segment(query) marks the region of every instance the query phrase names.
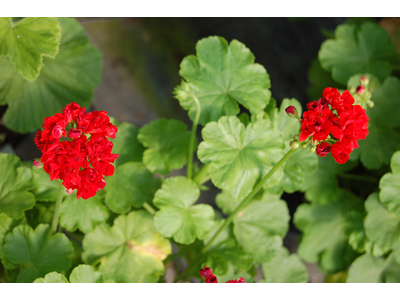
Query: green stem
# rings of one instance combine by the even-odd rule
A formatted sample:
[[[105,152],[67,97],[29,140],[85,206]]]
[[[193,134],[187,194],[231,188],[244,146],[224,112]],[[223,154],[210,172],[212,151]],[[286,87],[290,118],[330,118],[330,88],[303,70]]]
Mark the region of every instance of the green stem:
[[[370,182],[375,183],[378,181],[376,178],[368,176],[353,174],[341,173],[337,173],[337,175],[343,178],[353,179],[355,180],[366,181]]]
[[[200,185],[201,185],[210,180],[210,176],[208,172],[208,165],[204,164],[200,167],[200,168],[198,172],[194,175],[193,180],[195,182]]]
[[[151,214],[155,214],[156,212],[153,207],[146,202],[144,203],[143,204],[143,208],[148,212]]]
[[[65,188],[60,181],[60,185],[56,201],[55,206],[52,223],[52,232],[55,233],[57,232],[58,223],[60,214],[60,210],[64,192]]]
[[[239,205],[230,215],[219,228],[217,232],[213,236],[203,248],[199,254],[194,260],[191,266],[185,270],[177,280],[178,281],[185,276],[185,274],[189,272],[196,264],[196,263],[211,245],[212,243],[217,237],[232,221],[238,212],[248,205],[248,204],[252,199],[261,189],[265,184],[280,167],[297,151],[300,147],[295,149],[292,149],[286,153],[276,165],[269,171],[267,175],[260,180],[255,186],[250,194],[244,199],[243,199]]]
[[[192,179],[193,167],[192,168],[193,161],[193,157],[195,149],[196,134],[198,122],[200,117],[201,109],[200,104],[198,99],[194,94],[190,93],[196,104],[197,108],[195,117],[192,128],[190,140],[188,156],[187,171],[187,177],[188,179]]]

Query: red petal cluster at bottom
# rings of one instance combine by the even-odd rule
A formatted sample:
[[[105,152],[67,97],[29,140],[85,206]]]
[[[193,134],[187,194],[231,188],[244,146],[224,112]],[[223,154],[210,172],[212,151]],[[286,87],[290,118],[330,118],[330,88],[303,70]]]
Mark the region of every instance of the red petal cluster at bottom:
[[[200,269],[199,273],[201,278],[205,280],[206,283],[218,283],[218,280],[216,276],[212,273],[212,269],[206,266],[202,269]],[[244,277],[241,277],[238,279],[229,280],[225,283],[246,283],[243,278]]]
[[[63,109],[63,113],[58,113],[51,117],[46,117],[41,131],[38,132],[34,140],[36,144],[43,154],[41,160],[44,169],[50,176],[51,180],[59,179],[63,180],[62,184],[69,191],[77,190],[77,198],[87,199],[94,196],[98,190],[102,189],[106,185],[104,176],[109,176],[114,174],[114,166],[111,164],[118,158],[118,154],[112,154],[113,143],[107,138],[115,138],[115,133],[119,130],[111,122],[105,111],[94,111],[89,113],[85,113],[85,108],[80,106],[76,103],[70,103]]]

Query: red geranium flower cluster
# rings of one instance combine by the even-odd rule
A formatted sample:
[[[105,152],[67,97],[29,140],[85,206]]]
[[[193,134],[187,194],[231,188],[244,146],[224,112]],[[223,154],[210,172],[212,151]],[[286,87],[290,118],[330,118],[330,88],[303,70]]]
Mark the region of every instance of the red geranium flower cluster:
[[[218,283],[218,280],[216,276],[212,273],[212,269],[206,266],[204,268],[199,271],[200,275],[201,278],[204,279],[206,283]],[[229,280],[225,283],[246,283],[243,278],[244,277],[241,277],[238,279]]]
[[[40,160],[43,165],[44,170],[50,175],[50,180],[60,179],[64,181],[62,183],[69,193],[77,189],[77,198],[87,199],[94,196],[98,190],[102,189],[106,185],[104,176],[109,176],[114,174],[114,166],[111,164],[118,158],[118,154],[112,154],[113,143],[106,138],[114,138],[118,128],[111,123],[106,111],[94,111],[89,113],[85,113],[85,108],[75,103],[70,103],[63,109],[63,113],[58,113],[51,117],[46,117],[41,131],[38,131],[34,141],[43,154]]]
[[[358,139],[365,139],[368,134],[368,118],[364,109],[359,105],[354,105],[354,99],[349,91],[345,90],[341,95],[336,88],[327,87],[323,92],[323,97],[317,101],[313,101],[307,104],[308,111],[303,113],[301,132],[299,136],[299,141],[303,141],[312,138],[311,144],[316,148],[316,154],[322,157],[325,156],[330,152],[336,162],[343,164],[347,161],[352,150],[358,147]]]

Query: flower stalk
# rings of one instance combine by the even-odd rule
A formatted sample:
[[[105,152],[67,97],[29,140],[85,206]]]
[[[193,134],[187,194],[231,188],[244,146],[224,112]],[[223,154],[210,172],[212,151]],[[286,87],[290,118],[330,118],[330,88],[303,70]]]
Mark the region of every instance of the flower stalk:
[[[52,221],[52,227],[51,225],[52,231],[52,233],[56,233],[57,231],[60,213],[61,205],[65,188],[62,184],[61,180],[60,182],[60,186],[58,191],[57,200],[56,198],[55,208]]]
[[[195,148],[196,134],[198,122],[200,117],[201,109],[200,103],[197,97],[192,93],[188,93],[194,100],[196,104],[197,108],[195,118],[193,122],[189,146],[188,156],[187,171],[187,177],[188,179],[192,179],[193,169],[193,159]]]

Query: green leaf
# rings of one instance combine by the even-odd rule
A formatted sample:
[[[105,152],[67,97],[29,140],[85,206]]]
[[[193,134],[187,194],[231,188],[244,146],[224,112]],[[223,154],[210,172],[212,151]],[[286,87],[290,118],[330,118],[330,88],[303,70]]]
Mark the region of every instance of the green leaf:
[[[0,213],[4,212],[10,217],[16,219],[24,218],[24,212],[32,208],[35,204],[35,197],[30,191],[34,186],[32,173],[30,169],[22,166],[20,159],[16,156],[4,153],[0,153]]]
[[[35,186],[32,192],[34,194],[37,201],[46,201],[55,202],[57,198],[59,188],[61,183],[60,180],[55,180],[51,181],[48,173],[45,172],[43,168],[39,169],[35,168],[31,168],[33,174],[33,178],[35,182]]]
[[[6,58],[0,58],[0,67],[2,71],[0,75],[0,105],[8,104],[8,108],[4,116],[5,125],[15,131],[23,133],[30,132],[41,127],[45,117],[51,116],[58,112],[69,103],[75,102],[84,107],[89,107],[94,90],[100,82],[102,67],[101,53],[96,47],[90,45],[83,29],[76,20],[69,18],[58,18],[62,32],[62,36],[59,51],[55,59],[44,57],[42,69],[39,76],[34,82],[28,82],[15,70],[12,63]]]
[[[198,98],[201,107],[201,111],[199,123],[203,125],[211,121],[217,121],[221,116],[228,115],[237,115],[240,111],[238,103],[245,106],[253,115],[264,109],[269,102],[271,94],[270,89],[270,81],[269,76],[264,67],[254,63],[255,57],[245,45],[234,39],[229,46],[226,40],[220,37],[214,36],[202,39],[196,44],[196,50],[197,56],[190,55],[184,58],[180,66],[180,76],[186,80],[180,87],[175,88],[175,95],[184,109],[189,110],[189,117],[193,121],[197,110],[197,106],[192,94]],[[180,93],[180,90],[185,90],[188,82],[190,87],[190,93]]]
[[[140,208],[144,202],[152,200],[155,192],[160,188],[160,180],[153,177],[151,173],[139,162],[127,162],[117,167],[113,176],[107,177],[106,182],[107,182],[106,191],[105,202],[110,209],[115,212],[120,214],[129,212],[132,207]]]
[[[400,150],[400,146],[398,142],[400,139],[400,134],[397,129],[400,125],[400,119],[396,117],[400,114],[400,110],[398,104],[398,96],[400,92],[400,80],[395,77],[389,77],[379,86],[374,88],[371,99],[374,103],[374,108],[367,107],[366,111],[369,118],[368,127],[369,133],[365,140],[358,140],[359,147],[353,151],[351,159],[356,159],[359,157],[364,166],[369,169],[378,169],[384,164],[389,164],[391,156],[396,150]]]
[[[71,264],[71,259],[68,257],[73,253],[73,248],[69,240],[64,234],[60,233],[52,235],[51,230],[49,225],[39,224],[34,231],[29,225],[21,225],[13,229],[13,231],[6,236],[5,243],[3,249],[6,258],[13,263],[24,267],[17,277],[17,282],[33,282],[36,278],[41,277],[50,272],[55,271],[59,272],[67,270]]]
[[[357,161],[349,161],[344,164],[339,164],[335,162],[333,158],[330,155],[325,157],[318,157],[318,167],[316,171],[310,175],[305,175],[301,190],[305,192],[305,196],[307,200],[314,203],[323,204],[327,204],[336,199],[339,191],[339,185],[337,180],[336,175],[350,170],[357,165]],[[297,151],[300,152],[301,150]]]
[[[388,61],[389,57],[395,53],[395,48],[388,33],[377,24],[367,22],[362,25],[360,31],[353,25],[341,25],[336,28],[335,33],[336,39],[330,39],[322,43],[318,56],[322,66],[326,70],[332,72],[332,76],[334,80],[345,85],[350,77],[357,73],[371,73],[378,77],[382,82],[391,72],[391,67]]]
[[[190,244],[194,242],[196,238],[203,239],[206,234],[210,231],[214,224],[214,211],[210,205],[204,204],[193,205],[200,195],[200,191],[196,183],[184,177],[179,176],[166,179],[163,183],[161,188],[155,194],[153,202],[160,210],[155,214],[154,221],[157,229],[164,237],[172,237],[177,242],[183,244]]]
[[[376,283],[383,282],[382,277],[382,273],[386,265],[385,261],[383,259],[375,257],[367,253],[357,258],[351,266],[349,270],[348,276],[346,282],[349,283]]]
[[[47,56],[54,59],[58,51],[61,37],[61,28],[56,18],[45,18],[31,17],[25,18],[17,22],[13,23],[10,17],[2,17],[0,20],[0,56],[8,56],[14,65],[16,70],[21,74],[23,78],[29,81],[34,81],[38,76],[43,64],[43,56]]]
[[[336,273],[344,269],[357,257],[357,253],[348,245],[348,238],[346,235],[346,228],[348,216],[353,210],[358,211],[363,211],[363,203],[361,199],[356,198],[348,192],[344,190],[340,190],[335,201],[333,201],[326,205],[314,203],[310,204],[301,204],[298,208],[294,216],[294,225],[303,232],[302,240],[298,248],[298,254],[307,262],[318,262],[320,268],[326,272],[332,273]]]
[[[171,252],[171,246],[170,242],[159,234],[154,226],[153,217],[147,212],[142,210],[131,212],[127,215],[118,216],[114,221],[113,227],[103,223],[97,226],[95,230],[87,234],[83,240],[83,245],[84,251],[82,256],[85,262],[92,264],[97,261],[100,261],[100,265],[99,270],[105,279],[112,279],[116,282],[157,282],[158,278],[164,273],[164,266],[162,262]]]
[[[180,169],[185,165],[190,139],[190,132],[186,130],[187,126],[183,122],[172,119],[168,120],[164,118],[160,118],[142,127],[139,131],[137,138],[143,145],[149,149],[145,150],[143,156],[143,162],[149,170],[153,173],[169,174],[174,169]]]
[[[104,199],[104,192],[98,192],[95,196],[91,198],[86,200],[82,199],[77,199],[76,194],[68,195],[64,200],[61,207],[60,218],[60,225],[64,228],[70,232],[75,232],[78,228],[82,233],[87,233],[91,231],[95,228],[97,224],[104,222],[108,219],[109,215],[109,211],[103,203]]]
[[[272,188],[273,192],[279,194],[284,192],[291,193],[301,189],[305,176],[310,175],[317,169],[318,163],[318,159],[317,155],[309,153],[307,149],[300,149],[287,161],[283,169],[284,174],[280,183]],[[300,103],[295,99],[283,99],[279,112],[274,119],[274,128],[282,133],[282,135],[285,145],[285,152],[287,152],[291,149],[289,145],[290,141],[292,141],[294,135],[299,133],[300,123],[297,119],[291,118],[286,114],[285,109],[289,106],[295,106],[300,116],[302,113],[302,108]]]
[[[115,140],[113,140],[113,153],[118,153],[119,155],[114,164],[116,166],[122,165],[127,162],[142,162],[143,153],[145,149],[142,144],[138,141],[137,137],[138,133],[138,129],[132,124],[124,122],[118,128]]]
[[[389,211],[393,212],[400,216],[400,151],[398,151],[393,154],[391,161],[391,165],[392,173],[388,173],[383,176],[380,181],[379,186],[381,190],[379,194],[379,197],[382,203],[385,203],[387,206]]]
[[[384,248],[393,249],[396,244],[399,240],[400,234],[400,216],[387,210],[387,209],[383,204],[379,202],[378,193],[372,193],[368,198],[365,203],[365,208],[368,214],[364,221],[364,225],[367,237],[373,242]]]
[[[246,252],[251,253],[256,261],[262,261],[266,262],[276,255],[278,251],[281,247],[283,242],[282,240],[285,236],[289,227],[289,222],[290,218],[288,209],[285,201],[273,199],[268,200],[263,199],[259,201],[254,201],[238,213],[233,219],[234,227],[234,234],[238,242]]]
[[[293,254],[289,255],[289,251],[285,248],[281,248],[281,249],[274,258],[270,261],[266,263],[262,263],[262,270],[264,278],[266,283],[304,283],[308,282],[308,273],[306,268],[304,264],[298,256],[299,255]]]
[[[66,277],[62,274],[56,272],[52,272],[47,274],[46,274],[44,278],[37,278],[37,279],[32,282],[34,283],[69,283]]]
[[[0,258],[4,267],[8,269],[13,269],[17,267],[17,266],[13,264],[6,259],[4,255],[3,247],[5,240],[6,235],[10,232],[12,231],[12,229],[21,224],[23,224],[27,222],[23,220],[14,220],[10,218],[5,214],[4,213],[0,213]]]
[[[48,274],[43,278],[39,278],[34,281],[34,283],[92,283],[103,283],[104,281],[103,277],[100,272],[95,271],[95,269],[91,266],[82,264],[73,269],[69,278],[69,282],[66,277],[61,274],[56,272],[52,272]]]
[[[104,281],[103,277],[101,273],[96,271],[95,270],[92,266],[86,265],[81,264],[75,268],[74,269],[71,273],[69,278],[71,283],[103,283]]]
[[[283,156],[283,149],[284,147],[280,133],[272,127],[271,121],[263,119],[256,120],[245,127],[237,117],[221,117],[219,121],[209,123],[203,128],[202,133],[204,141],[200,143],[198,150],[198,157],[204,164],[209,164],[208,171],[215,186],[228,191],[232,199],[241,199],[247,196],[252,190],[257,181],[267,174]],[[282,177],[283,173],[282,169],[278,169],[267,183],[267,186],[272,186],[278,183]]]

